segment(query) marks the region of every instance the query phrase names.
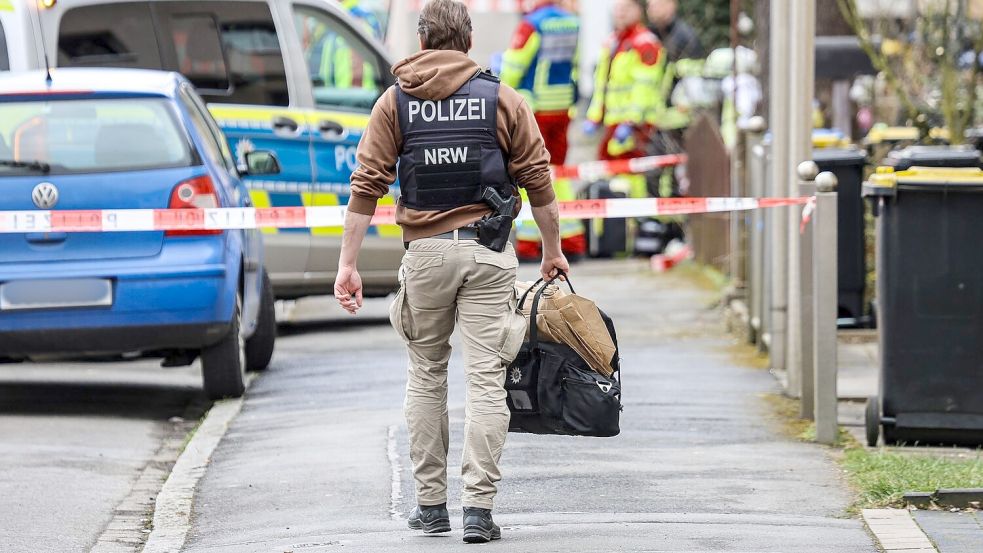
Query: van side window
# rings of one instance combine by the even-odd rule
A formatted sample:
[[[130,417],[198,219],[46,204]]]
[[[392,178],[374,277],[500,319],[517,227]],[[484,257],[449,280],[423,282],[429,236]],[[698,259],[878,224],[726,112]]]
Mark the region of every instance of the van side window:
[[[201,90],[217,91],[221,93],[229,93],[230,81],[218,25],[214,17],[209,14],[183,14],[170,17],[170,26],[177,62],[177,69]]]
[[[290,101],[280,45],[271,11],[266,2],[231,0],[198,0],[193,2],[181,1],[105,3],[69,9],[62,18],[58,45],[60,66],[130,67],[173,70],[184,73],[200,90],[208,102],[234,103],[286,107]]]
[[[3,26],[1,21],[0,24],[0,71],[7,71],[10,67],[6,41]]]
[[[125,67],[155,69],[162,69],[161,60],[149,2],[127,2],[77,7],[67,10],[61,20],[58,42],[58,65],[70,67],[90,66],[105,67]]]
[[[317,107],[328,108],[350,108],[369,111],[382,91],[385,72],[380,59],[365,42],[338,19],[326,12],[311,6],[295,3],[293,10],[296,26],[300,37]]]
[[[198,1],[193,2],[167,2],[158,4],[161,10],[167,10],[171,16],[170,28],[175,48],[183,40],[188,47],[185,52],[196,63],[204,63],[204,80],[200,81],[192,75],[187,76],[198,87],[206,102],[212,102],[277,106],[286,106],[290,103],[283,58],[273,17],[267,2],[219,1]],[[198,28],[208,33],[207,27],[188,28],[187,24],[204,25],[206,18],[217,24],[221,39],[221,49],[214,42],[214,33],[208,44],[198,44],[200,38],[187,32],[197,33]]]

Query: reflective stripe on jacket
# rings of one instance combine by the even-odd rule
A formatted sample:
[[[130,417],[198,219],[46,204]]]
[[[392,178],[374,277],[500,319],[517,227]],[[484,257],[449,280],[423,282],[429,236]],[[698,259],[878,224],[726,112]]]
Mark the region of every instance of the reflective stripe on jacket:
[[[516,31],[510,48],[503,54],[501,80],[518,91],[529,103],[535,112],[568,111],[577,102],[579,20],[577,16],[561,9],[550,2],[539,7],[524,17]]]

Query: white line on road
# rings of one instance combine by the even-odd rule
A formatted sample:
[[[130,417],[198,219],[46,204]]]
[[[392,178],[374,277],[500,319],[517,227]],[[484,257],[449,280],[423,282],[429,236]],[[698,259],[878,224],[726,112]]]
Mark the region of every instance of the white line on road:
[[[387,455],[391,469],[391,486],[390,515],[393,520],[402,520],[403,516],[400,510],[400,505],[402,497],[400,460],[396,440],[396,436],[397,426],[393,425],[388,427],[387,450]]]
[[[142,553],[175,553],[182,550],[190,528],[195,490],[211,459],[212,454],[226,432],[231,421],[241,410],[244,398],[216,401],[178,459],[157,497],[153,519],[153,528]],[[250,374],[247,381],[247,389],[255,375]]]

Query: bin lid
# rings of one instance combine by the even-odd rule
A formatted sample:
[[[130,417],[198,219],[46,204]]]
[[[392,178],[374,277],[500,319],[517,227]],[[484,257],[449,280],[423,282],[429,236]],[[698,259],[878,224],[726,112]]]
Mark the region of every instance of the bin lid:
[[[892,142],[915,141],[919,139],[919,130],[915,127],[875,125],[868,133],[864,140],[865,143],[871,145],[886,142]],[[929,137],[938,140],[948,140],[949,134],[946,129],[936,128],[932,128],[929,132]]]
[[[981,167],[980,152],[970,145],[954,146],[937,146],[915,145],[889,152],[883,163],[888,166],[892,166],[899,170],[906,170],[913,167]]]
[[[813,160],[820,166],[820,171],[827,167],[848,166],[861,166],[865,164],[867,160],[867,153],[863,150],[852,147],[847,148],[824,148],[814,149],[812,153]]]
[[[812,146],[816,149],[841,147],[845,147],[849,145],[849,141],[845,139],[843,133],[836,129],[814,129],[812,133]]]
[[[967,190],[983,191],[983,171],[978,167],[957,168],[915,167],[902,171],[895,171],[893,167],[882,166],[877,169],[864,184],[863,193],[866,196],[893,195],[898,190],[904,189],[931,190],[945,191],[955,188]]]

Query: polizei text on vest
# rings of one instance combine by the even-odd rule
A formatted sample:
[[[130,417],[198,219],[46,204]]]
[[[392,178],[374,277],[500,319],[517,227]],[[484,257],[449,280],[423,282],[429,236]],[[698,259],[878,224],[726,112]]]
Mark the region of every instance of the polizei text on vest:
[[[482,98],[471,98],[457,99],[451,98],[446,100],[436,101],[425,100],[427,101],[413,100],[408,102],[409,123],[413,123],[418,116],[427,123],[437,121],[477,121],[484,120],[486,116],[486,100]]]

